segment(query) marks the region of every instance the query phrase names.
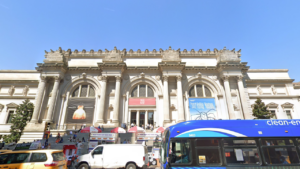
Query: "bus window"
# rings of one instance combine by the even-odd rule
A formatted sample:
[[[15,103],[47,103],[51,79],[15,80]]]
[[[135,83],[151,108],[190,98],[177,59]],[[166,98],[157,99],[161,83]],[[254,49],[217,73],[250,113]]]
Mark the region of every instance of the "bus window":
[[[245,164],[259,165],[260,163],[259,155],[257,146],[256,145],[256,141],[253,139],[224,139],[224,150],[226,161],[228,165]]]
[[[191,163],[191,152],[190,141],[188,140],[172,140],[170,143],[169,155],[170,154],[172,155],[170,161],[170,162],[174,164],[186,164]]]
[[[275,139],[262,139],[262,145],[267,146],[290,146],[288,145],[292,146],[294,145],[293,142],[293,140],[289,139],[279,139],[281,140]]]
[[[299,163],[299,158],[296,151],[296,148],[293,143],[293,140],[289,139],[282,139],[278,140],[272,139],[262,139],[262,145],[263,154],[265,158],[266,164],[272,165],[273,164],[281,164],[286,165]]]
[[[220,165],[221,163],[220,157],[220,153],[219,140],[215,139],[197,139],[196,142],[196,149],[198,164],[201,165],[205,165],[209,164],[216,165]]]

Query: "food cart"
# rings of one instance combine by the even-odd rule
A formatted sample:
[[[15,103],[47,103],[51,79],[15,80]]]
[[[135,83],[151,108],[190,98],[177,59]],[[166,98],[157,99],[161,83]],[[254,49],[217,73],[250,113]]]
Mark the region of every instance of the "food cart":
[[[94,149],[94,148],[100,144],[114,144],[116,143],[118,134],[114,133],[92,133],[90,134],[89,151],[90,151]]]
[[[149,161],[152,165],[156,165],[159,158],[159,156],[160,146],[159,146],[162,139],[161,137],[161,133],[138,133],[137,136],[137,144],[143,144],[147,145],[149,160]]]
[[[67,165],[68,167],[72,166],[74,161],[77,157],[76,152],[77,154],[77,147],[74,145],[64,145],[63,148],[63,152],[68,161],[67,160]]]

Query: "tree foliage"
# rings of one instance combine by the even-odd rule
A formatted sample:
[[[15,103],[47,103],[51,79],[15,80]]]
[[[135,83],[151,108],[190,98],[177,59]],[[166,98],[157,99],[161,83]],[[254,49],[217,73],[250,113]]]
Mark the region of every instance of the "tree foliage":
[[[267,110],[267,106],[265,106],[264,102],[261,102],[263,101],[259,98],[257,98],[257,100],[255,102],[254,107],[252,111],[253,113],[252,115],[257,118],[254,119],[270,119],[273,115]]]
[[[32,104],[29,99],[26,99],[24,102],[17,107],[16,111],[17,112],[12,115],[11,123],[12,123],[10,131],[11,134],[6,136],[4,136],[4,139],[5,143],[18,142],[27,124],[31,119],[34,108],[33,102]]]

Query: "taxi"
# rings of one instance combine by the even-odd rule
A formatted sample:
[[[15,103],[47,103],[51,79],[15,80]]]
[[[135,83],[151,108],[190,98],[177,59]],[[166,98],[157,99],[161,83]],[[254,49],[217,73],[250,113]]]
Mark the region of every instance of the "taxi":
[[[22,169],[41,169],[45,168],[50,169],[67,169],[67,163],[64,155],[62,150],[43,149],[41,150],[25,150],[11,151],[0,154],[0,168],[15,169],[15,168]]]
[[[7,152],[11,152],[13,150],[0,150],[0,154],[6,153]]]

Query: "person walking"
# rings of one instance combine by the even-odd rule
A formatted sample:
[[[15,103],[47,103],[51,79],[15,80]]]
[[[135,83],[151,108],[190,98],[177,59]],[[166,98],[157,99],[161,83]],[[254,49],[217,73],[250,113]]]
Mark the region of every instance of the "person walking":
[[[82,138],[82,142],[85,142],[85,138],[83,136]]]
[[[76,143],[76,136],[77,138],[76,131],[73,136],[74,143],[75,141]]]
[[[77,155],[79,156],[83,153],[81,152],[84,146],[81,142],[80,140],[79,143],[77,145]]]

